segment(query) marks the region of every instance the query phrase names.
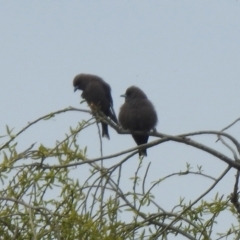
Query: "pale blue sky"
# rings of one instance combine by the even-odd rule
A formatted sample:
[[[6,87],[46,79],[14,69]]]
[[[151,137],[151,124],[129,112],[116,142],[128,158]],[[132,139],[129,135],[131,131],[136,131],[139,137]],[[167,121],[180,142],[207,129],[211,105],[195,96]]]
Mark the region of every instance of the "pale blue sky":
[[[158,131],[168,134],[176,134],[202,130],[219,130],[240,116],[240,5],[239,1],[207,0],[198,1],[182,0],[176,1],[168,0],[162,1],[123,0],[115,1],[1,1],[0,28],[1,35],[0,40],[0,76],[1,80],[0,99],[1,118],[0,122],[1,136],[5,133],[6,123],[18,131],[29,122],[43,115],[69,106],[87,108],[86,104],[79,105],[81,92],[73,93],[72,80],[75,75],[81,72],[99,75],[111,85],[115,111],[118,115],[123,99],[119,97],[130,85],[136,85],[143,89],[155,106],[159,118]],[[145,163],[152,162],[149,182],[186,168],[184,163],[189,162],[194,166],[203,165],[205,172],[217,177],[226,166],[224,163],[199,151],[174,143],[166,143],[149,150]],[[89,119],[87,114],[74,112],[65,114],[52,120],[40,123],[24,134],[19,140],[23,141],[19,146],[19,150],[23,150],[34,142],[47,144],[52,147],[57,139],[63,138],[70,126],[74,126],[82,119]],[[176,177],[163,184],[158,189],[160,203],[167,209],[177,203],[180,195],[187,196],[187,200],[193,200],[212,183],[196,176],[192,177],[185,176],[180,179]],[[110,129],[111,140],[103,140],[105,155],[136,146],[130,136],[117,134]],[[99,156],[99,142],[95,125],[78,137],[83,147],[88,145],[89,157]],[[231,171],[228,179],[219,187],[227,196],[232,191],[235,171]],[[213,137],[200,137],[199,140],[231,155],[220,143],[216,144]],[[137,156],[126,164],[125,174],[133,176]],[[240,128],[238,124],[230,132],[238,139],[240,134]],[[172,192],[162,198],[170,188]],[[195,180],[203,180],[201,184]]]

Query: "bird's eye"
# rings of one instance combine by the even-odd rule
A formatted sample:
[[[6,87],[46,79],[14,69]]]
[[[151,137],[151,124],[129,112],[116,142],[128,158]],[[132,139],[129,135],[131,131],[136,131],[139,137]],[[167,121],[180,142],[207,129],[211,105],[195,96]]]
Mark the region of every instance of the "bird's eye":
[[[127,91],[126,95],[129,96],[131,95],[132,91]]]

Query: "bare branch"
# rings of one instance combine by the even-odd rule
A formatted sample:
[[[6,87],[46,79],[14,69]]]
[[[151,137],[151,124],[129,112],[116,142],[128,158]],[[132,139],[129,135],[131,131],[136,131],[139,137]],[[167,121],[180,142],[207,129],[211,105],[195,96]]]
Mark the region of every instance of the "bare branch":
[[[231,195],[231,201],[235,207],[238,213],[240,214],[240,204],[238,200],[238,187],[240,172],[238,171],[237,171],[235,184],[234,187],[233,193]]]
[[[217,185],[220,181],[228,172],[231,168],[229,165],[226,169],[219,177],[209,189],[202,194],[185,209],[182,212],[179,216],[179,217],[176,218],[166,227],[160,232],[161,234],[165,232],[166,230],[167,232],[168,227],[172,226],[173,224],[179,220],[180,215],[181,216],[186,212],[191,209],[193,205],[194,205],[205,196]]]

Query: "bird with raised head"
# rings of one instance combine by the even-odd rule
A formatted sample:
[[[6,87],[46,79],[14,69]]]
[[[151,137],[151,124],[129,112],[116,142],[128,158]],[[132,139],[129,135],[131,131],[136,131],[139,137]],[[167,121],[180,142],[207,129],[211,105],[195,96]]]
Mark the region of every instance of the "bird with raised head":
[[[134,131],[141,131],[146,133],[155,128],[158,120],[156,112],[153,105],[149,100],[144,92],[139,88],[135,86],[132,86],[127,89],[125,94],[120,95],[125,98],[125,103],[121,106],[119,114],[119,121],[122,127],[127,130]],[[149,134],[144,134],[140,135],[138,134],[132,134],[133,138],[138,145],[146,144],[148,142]],[[147,151],[145,148],[139,150],[139,157],[147,156]]]

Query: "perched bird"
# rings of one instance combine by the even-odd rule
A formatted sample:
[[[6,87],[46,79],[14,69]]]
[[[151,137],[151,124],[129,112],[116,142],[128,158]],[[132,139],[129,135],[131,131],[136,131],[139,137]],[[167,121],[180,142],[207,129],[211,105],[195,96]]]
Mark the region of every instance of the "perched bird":
[[[148,99],[145,93],[139,88],[135,86],[132,86],[127,89],[125,94],[120,96],[125,97],[125,103],[121,106],[119,114],[119,121],[123,128],[127,130],[134,131],[139,131],[148,132],[152,129],[154,129],[156,125],[158,120],[156,112],[152,103]],[[142,135],[132,134],[132,136],[137,144],[138,145],[144,144],[148,142],[149,135],[147,134]],[[139,156],[147,156],[147,150],[142,148],[139,152]]]
[[[116,123],[118,123],[113,107],[113,102],[111,94],[111,88],[109,84],[107,83],[101,78],[95,75],[87,74],[85,74],[81,73],[83,74],[78,74],[74,79],[73,81],[74,91],[78,90],[82,90],[82,92],[81,96],[87,101],[88,105],[92,108],[94,107],[97,108]],[[104,136],[108,138],[109,140],[108,125],[102,121],[101,123],[102,127],[102,134],[103,138]]]

